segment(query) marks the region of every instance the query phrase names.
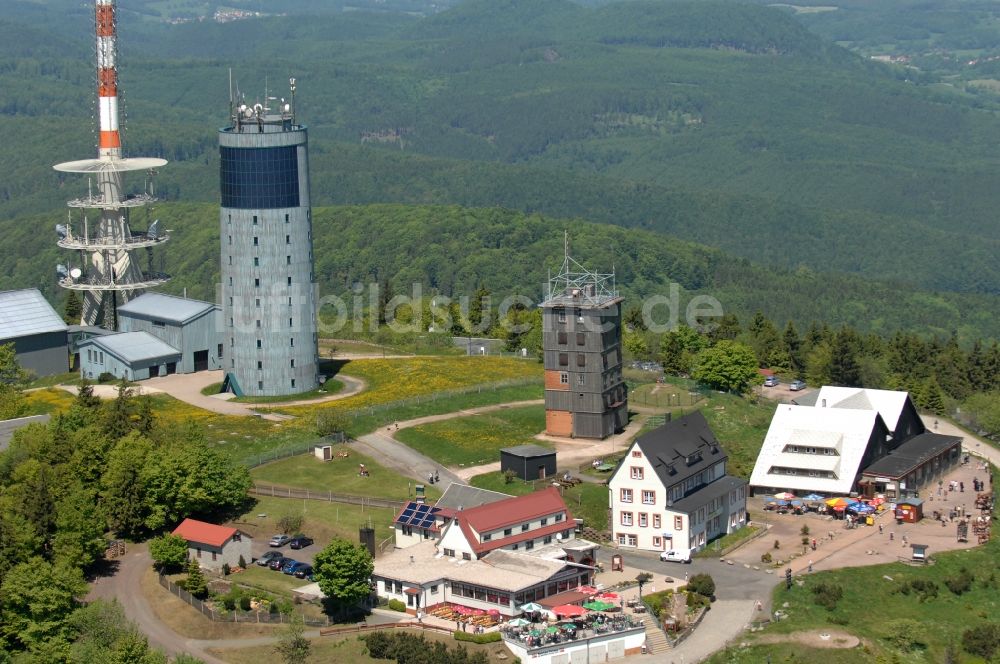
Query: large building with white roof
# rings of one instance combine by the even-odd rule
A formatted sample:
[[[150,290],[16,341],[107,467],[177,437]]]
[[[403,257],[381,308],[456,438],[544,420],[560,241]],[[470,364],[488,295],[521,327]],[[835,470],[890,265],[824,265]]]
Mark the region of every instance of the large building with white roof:
[[[749,480],[753,493],[772,493],[787,491],[800,495],[811,493],[833,496],[855,493],[884,493],[892,498],[917,490],[957,461],[961,451],[961,439],[928,432],[907,392],[825,386],[816,392],[791,404],[778,405]]]
[[[21,367],[39,376],[44,376],[65,373],[68,369],[67,325],[37,289],[28,289],[0,292],[0,344],[13,343],[17,360]]]

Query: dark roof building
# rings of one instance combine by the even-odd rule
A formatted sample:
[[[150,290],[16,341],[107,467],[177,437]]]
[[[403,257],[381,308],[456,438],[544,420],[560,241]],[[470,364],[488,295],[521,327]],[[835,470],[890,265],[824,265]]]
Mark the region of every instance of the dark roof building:
[[[522,445],[514,447],[500,449],[500,456],[501,472],[513,471],[518,478],[528,481],[554,476],[557,468],[556,454],[555,450],[535,445]]]
[[[646,433],[634,441],[608,481],[611,492],[613,536],[620,547],[650,550],[688,552],[702,548],[710,541],[741,528],[746,522],[746,481],[726,474],[727,455],[702,414],[696,411]]]

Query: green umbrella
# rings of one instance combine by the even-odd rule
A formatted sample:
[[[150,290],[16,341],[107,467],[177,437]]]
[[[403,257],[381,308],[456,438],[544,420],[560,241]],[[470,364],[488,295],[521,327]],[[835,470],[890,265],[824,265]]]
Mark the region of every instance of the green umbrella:
[[[614,608],[614,604],[598,600],[594,600],[584,604],[584,608],[595,611],[605,611],[611,608]]]
[[[541,636],[543,631],[536,629],[535,630],[531,630],[530,635],[536,637]]]
[[[529,620],[522,618],[516,618],[507,622],[508,626],[519,627],[526,626],[531,624]]]
[[[544,630],[548,633],[553,634],[558,632],[559,631],[558,627],[552,626],[548,627]]]

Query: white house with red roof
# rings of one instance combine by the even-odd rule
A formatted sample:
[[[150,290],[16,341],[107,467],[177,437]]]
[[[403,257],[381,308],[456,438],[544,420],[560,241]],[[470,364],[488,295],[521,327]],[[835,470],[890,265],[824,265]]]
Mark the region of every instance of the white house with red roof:
[[[239,565],[241,556],[247,565],[252,559],[252,541],[250,536],[235,528],[218,525],[187,518],[171,534],[187,539],[188,547],[188,558],[197,560],[202,568],[221,569],[225,563],[234,568]]]
[[[381,596],[405,602],[410,613],[446,602],[475,609],[492,610],[507,616],[516,615],[518,606],[572,590],[593,582],[598,544],[575,537],[575,523],[557,488],[551,488],[518,497],[503,497],[468,508],[461,505],[420,509],[411,516],[406,515],[407,508],[398,516],[421,530],[421,535],[405,535],[394,551],[376,559],[373,579]]]

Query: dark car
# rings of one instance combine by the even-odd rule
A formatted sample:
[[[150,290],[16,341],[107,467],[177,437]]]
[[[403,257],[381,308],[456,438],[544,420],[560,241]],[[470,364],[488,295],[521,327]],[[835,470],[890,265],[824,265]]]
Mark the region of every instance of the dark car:
[[[294,572],[294,576],[301,579],[305,579],[313,574],[313,569],[311,565],[305,564],[301,564],[295,568]]]
[[[290,560],[282,556],[272,560],[267,566],[272,570],[279,570]]]
[[[304,563],[289,558],[285,558],[285,564],[281,567],[281,571],[286,574],[293,574],[295,567],[296,567]]]
[[[315,542],[313,539],[301,534],[297,534],[289,542],[290,549],[301,549],[311,545]]]
[[[264,553],[260,558],[256,560],[256,563],[261,566],[268,566],[271,562],[277,558],[283,558],[282,554],[276,551],[269,551]]]

